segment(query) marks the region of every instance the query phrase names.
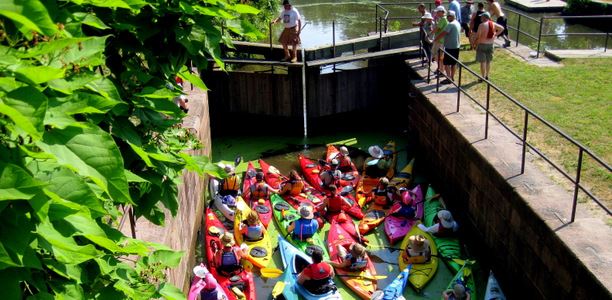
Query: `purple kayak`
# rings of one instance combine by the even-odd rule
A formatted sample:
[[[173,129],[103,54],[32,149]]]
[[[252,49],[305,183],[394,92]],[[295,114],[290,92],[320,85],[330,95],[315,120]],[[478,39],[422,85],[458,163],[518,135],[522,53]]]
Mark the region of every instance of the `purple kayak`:
[[[201,299],[205,296],[200,294],[202,291],[209,288],[214,287],[214,290],[210,292],[206,292],[206,295],[209,299],[220,300],[224,300],[228,299],[226,294],[223,290],[218,284],[216,280],[204,265],[205,264],[201,264],[195,267],[194,270],[195,275],[191,285],[187,299],[190,300],[194,300]]]
[[[418,185],[413,189],[404,191],[402,194],[402,202],[411,204],[415,211],[415,217],[411,219],[404,217],[396,216],[391,214],[387,216],[384,222],[384,230],[387,237],[392,245],[403,238],[410,230],[415,223],[423,217],[424,210],[423,209],[423,194],[420,185]],[[391,212],[393,213],[399,211],[399,204],[396,208],[392,207]]]

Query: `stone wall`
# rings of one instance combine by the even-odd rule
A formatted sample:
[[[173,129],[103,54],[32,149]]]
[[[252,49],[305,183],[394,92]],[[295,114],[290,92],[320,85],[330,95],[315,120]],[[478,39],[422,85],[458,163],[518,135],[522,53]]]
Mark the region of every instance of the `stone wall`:
[[[448,114],[443,114],[416,86],[411,86],[409,100],[406,104],[409,112],[408,122],[420,155],[417,159],[421,166],[427,166],[424,171],[438,183],[436,186],[445,197],[446,202],[465,228],[462,232],[476,233],[465,238],[475,239],[474,245],[483,245],[482,249],[471,249],[474,255],[485,259],[484,265],[490,265],[501,283],[504,291],[510,299],[610,299],[610,293],[585,265],[517,191],[475,147],[473,143],[448,120]]]

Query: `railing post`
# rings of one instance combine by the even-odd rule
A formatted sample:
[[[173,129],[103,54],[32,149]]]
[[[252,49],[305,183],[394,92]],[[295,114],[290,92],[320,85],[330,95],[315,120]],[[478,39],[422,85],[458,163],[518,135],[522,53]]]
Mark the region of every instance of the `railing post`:
[[[437,67],[436,84],[436,92],[439,92],[440,78],[441,76],[440,65],[438,62]],[[439,58],[441,54],[442,49],[438,49],[438,55],[437,57]]]
[[[336,52],[335,35],[335,20],[333,20],[332,23],[332,37],[333,53],[333,57],[336,57]]]
[[[375,21],[375,32],[378,32],[378,4],[376,4]]]
[[[524,123],[523,133],[522,140],[523,144],[522,145],[521,169],[520,174],[524,174],[526,157],[527,143],[528,123],[528,118],[529,114],[527,110],[525,110]]]
[[[521,14],[519,14],[518,17],[517,30],[516,39],[516,43],[515,47],[518,47],[519,43],[520,30],[521,20]]]
[[[582,162],[583,158],[583,153],[584,151],[582,147],[580,147],[577,168],[577,172],[575,182],[575,186],[573,200],[573,204],[571,218],[570,223],[574,223],[577,205],[580,179],[581,175]]]
[[[485,134],[484,139],[487,139],[488,137],[488,131],[489,115],[490,97],[490,84],[487,79],[487,81],[486,102],[486,110],[485,129]]]
[[[427,83],[429,84],[431,80],[430,81],[431,73],[431,58],[428,58],[428,64],[427,79]]]
[[[273,53],[273,49],[272,34],[272,24],[270,21],[269,26],[269,39],[270,51],[271,55]]]
[[[379,51],[382,51],[383,46],[382,43],[382,33],[383,35],[382,28],[382,20],[383,20],[381,16],[379,19],[379,29],[380,27],[379,36]]]
[[[543,27],[544,21],[544,17],[541,17],[540,19],[540,23],[538,36],[538,40],[537,49],[536,58],[539,58],[540,49],[541,45],[541,39]]]
[[[607,49],[609,37],[610,33],[608,32],[606,32],[606,35],[604,47],[604,52],[607,52]]]
[[[457,87],[458,91],[457,92],[457,103],[456,112],[459,112],[460,106],[461,85],[462,66],[459,62],[458,73],[458,83]]]

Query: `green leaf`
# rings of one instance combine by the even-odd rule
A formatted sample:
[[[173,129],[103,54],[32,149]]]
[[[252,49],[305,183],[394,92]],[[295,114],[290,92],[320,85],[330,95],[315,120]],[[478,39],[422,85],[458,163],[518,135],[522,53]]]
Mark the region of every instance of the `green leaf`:
[[[40,1],[34,0],[4,0],[0,2],[0,14],[22,25],[20,29],[24,34],[34,31],[48,35],[53,35],[57,31],[57,27],[51,18],[46,8]]]
[[[241,4],[235,4],[237,5],[233,5],[232,8],[233,10],[240,14],[258,14],[260,11],[256,8],[249,5]]]
[[[26,171],[17,165],[11,164],[0,163],[0,201],[9,200],[24,200],[31,199],[35,194],[39,192],[43,183],[36,180]]]
[[[113,200],[119,203],[132,203],[128,190],[127,180],[123,168],[123,160],[120,152],[111,136],[97,126],[81,128],[72,126],[65,129],[55,129],[48,131],[44,134],[43,141],[38,142],[37,145],[46,152],[54,154],[57,158],[59,164],[66,166],[81,175],[91,179],[106,192],[108,193]]]
[[[166,299],[171,300],[182,300],[186,299],[185,296],[181,290],[174,286],[168,283],[162,283],[159,293]]]
[[[158,88],[150,86],[144,88],[141,92],[135,94],[135,96],[140,97],[152,98],[159,99],[168,99],[179,96],[181,94],[179,93],[171,90],[165,87],[159,88]]]
[[[41,264],[30,245],[35,238],[32,232],[34,228],[31,218],[27,214],[31,209],[27,203],[22,202],[20,203],[13,203],[8,209],[4,210],[0,216],[0,239],[3,251],[12,261],[11,265],[28,267],[30,268],[41,269]],[[8,263],[4,256],[0,261]]]
[[[107,29],[111,28],[109,27],[94,14],[90,13],[83,13],[77,12],[79,13],[73,13],[73,15],[77,21],[81,22],[83,24],[99,29]]]
[[[193,84],[195,86],[203,90],[203,91],[207,91],[208,89],[207,87],[201,79],[200,77],[193,74],[189,72],[188,68],[185,66],[182,67],[181,70],[177,75],[184,80],[189,82]]]
[[[148,181],[141,177],[126,169],[125,171],[128,182],[132,182],[147,183]]]
[[[154,251],[150,257],[150,263],[160,262],[162,265],[166,265],[170,267],[175,267],[179,264],[184,253],[183,251],[161,250]]]
[[[98,79],[87,83],[86,87],[95,92],[110,100],[119,101],[123,101],[113,82],[107,78],[100,78]]]
[[[92,81],[98,80],[102,78],[100,75],[88,72],[81,72],[71,76],[60,79],[56,79],[48,82],[48,86],[53,89],[64,94],[71,94],[75,90],[82,88]],[[113,98],[114,101],[118,100],[118,98]]]
[[[149,156],[145,150],[140,147],[128,142],[128,143],[131,148],[145,163],[148,167],[154,167],[154,166],[149,157]]]
[[[67,279],[74,280],[78,284],[82,284],[82,275],[83,277],[82,269],[79,265],[71,264],[64,264],[59,262],[52,259],[45,259],[44,262],[45,266],[59,275]]]
[[[37,85],[52,80],[64,77],[65,70],[47,66],[16,65],[15,67],[8,68],[15,73],[17,79],[22,81],[33,85]]]
[[[57,261],[69,264],[78,264],[90,260],[100,255],[93,245],[89,245],[81,246],[77,244],[73,238],[64,236],[55,229],[52,224],[47,221],[43,221],[38,224],[36,232],[39,237],[39,241],[42,247],[51,252]]]
[[[52,125],[56,127],[63,128],[72,125],[77,125],[75,120],[70,116],[77,114],[104,114],[119,104],[124,105],[124,103],[87,92],[81,92],[77,91],[67,97],[49,99],[49,106],[45,116],[45,125]]]
[[[24,273],[24,269],[12,268],[11,269],[7,269],[0,272],[0,279],[2,290],[2,295],[3,299],[23,299],[22,290],[20,286],[20,282],[22,279],[20,275]]]
[[[48,103],[47,98],[35,88],[29,86],[25,86],[14,90],[6,94],[6,96],[0,99],[0,113],[7,115],[15,124],[19,128],[37,140],[41,138],[43,130],[43,123]]]

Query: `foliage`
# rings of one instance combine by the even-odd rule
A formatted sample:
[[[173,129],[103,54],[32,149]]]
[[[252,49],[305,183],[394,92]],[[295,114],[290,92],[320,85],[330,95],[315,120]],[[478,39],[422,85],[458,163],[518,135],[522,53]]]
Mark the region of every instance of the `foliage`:
[[[186,140],[195,140],[179,126],[184,114],[172,101],[179,93],[173,80],[177,75],[201,88],[206,88],[200,78],[190,73],[189,62],[197,69],[206,69],[208,56],[221,66],[219,44],[229,41],[229,33],[222,34],[220,23],[228,23],[231,35],[255,35],[252,24],[239,16],[259,13],[257,9],[228,0],[73,0],[67,1],[5,0],[0,3],[0,282],[4,299],[96,298],[103,299],[121,299],[182,298],[181,291],[165,282],[164,270],[179,263],[181,254],[161,246],[126,237],[111,226],[121,215],[118,206],[133,205],[137,217],[144,217],[156,224],[164,224],[164,208],[174,215],[178,210],[177,187],[183,169],[220,176],[225,175],[205,157],[188,155]]]

